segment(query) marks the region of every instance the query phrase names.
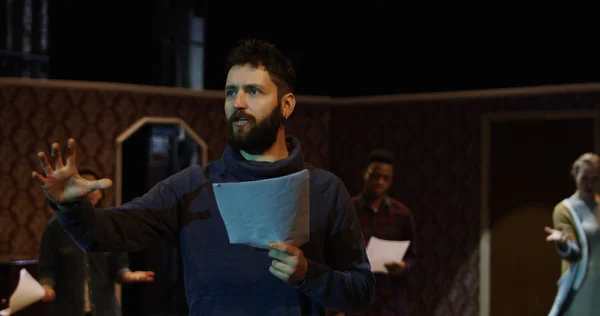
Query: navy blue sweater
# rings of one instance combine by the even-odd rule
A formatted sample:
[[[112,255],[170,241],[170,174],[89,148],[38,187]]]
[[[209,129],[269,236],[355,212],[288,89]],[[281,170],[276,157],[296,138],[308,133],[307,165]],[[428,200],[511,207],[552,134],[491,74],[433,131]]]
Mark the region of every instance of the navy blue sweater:
[[[238,152],[229,147],[224,152],[221,159],[209,163],[206,167],[192,166],[160,182],[144,195],[120,206],[108,209],[94,209],[86,198],[57,210],[57,216],[62,226],[82,249],[90,251],[137,251],[163,240],[170,240],[181,243],[185,275],[185,284],[190,315],[324,315],[323,307],[350,313],[365,311],[371,301],[375,283],[366,254],[365,246],[355,208],[343,183],[332,173],[305,164],[298,140],[288,136],[286,140],[290,151],[288,158],[274,162],[253,162],[245,160]],[[257,180],[282,176],[300,171],[306,167],[310,172],[310,241],[300,247],[308,261],[308,271],[305,280],[297,285],[287,284],[269,273],[271,261],[267,251],[240,244],[230,244],[226,230],[212,191],[212,182],[233,182]]]

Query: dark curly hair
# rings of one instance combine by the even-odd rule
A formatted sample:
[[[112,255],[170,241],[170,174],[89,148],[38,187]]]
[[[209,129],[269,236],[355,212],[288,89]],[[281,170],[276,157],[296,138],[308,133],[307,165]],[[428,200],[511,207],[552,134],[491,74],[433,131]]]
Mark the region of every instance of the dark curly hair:
[[[377,162],[389,164],[394,164],[395,157],[394,154],[389,151],[385,149],[375,149],[369,154],[367,163],[370,164],[374,162]]]
[[[229,71],[233,66],[248,65],[255,67],[263,66],[269,74],[278,89],[278,95],[282,96],[287,93],[293,93],[296,80],[296,76],[291,59],[287,58],[276,46],[264,40],[252,39],[245,39],[232,49],[228,57],[226,65],[226,71]]]

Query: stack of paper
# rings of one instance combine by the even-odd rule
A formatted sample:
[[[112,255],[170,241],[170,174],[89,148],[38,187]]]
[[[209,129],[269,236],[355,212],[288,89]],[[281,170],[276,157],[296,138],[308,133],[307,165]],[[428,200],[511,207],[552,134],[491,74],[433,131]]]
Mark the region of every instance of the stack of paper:
[[[385,267],[385,263],[398,263],[402,261],[410,244],[410,241],[403,241],[387,240],[381,239],[371,236],[368,243],[366,252],[371,266],[371,271],[374,272],[389,273]]]
[[[7,316],[15,313],[40,300],[44,297],[45,292],[42,286],[28,273],[26,269],[21,269],[19,282],[14,292],[10,298],[8,308],[0,311],[0,315]]]
[[[225,224],[230,243],[235,244],[244,244],[254,247],[268,249],[268,242],[293,242],[298,246],[308,242],[310,233],[309,224],[310,191],[309,170],[304,170],[287,176],[256,181],[229,183],[214,183],[213,188],[219,210]]]

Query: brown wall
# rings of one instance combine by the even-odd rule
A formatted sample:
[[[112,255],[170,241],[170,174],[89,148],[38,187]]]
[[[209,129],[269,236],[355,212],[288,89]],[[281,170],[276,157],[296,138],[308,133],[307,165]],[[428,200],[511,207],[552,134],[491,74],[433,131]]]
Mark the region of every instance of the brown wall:
[[[299,97],[299,105],[286,131],[300,138],[308,162],[335,172],[346,184],[352,195],[361,190],[360,172],[368,152],[375,147],[386,147],[397,154],[397,174],[391,194],[412,208],[416,219],[419,262],[417,277],[413,278],[411,293],[411,309],[413,315],[474,315],[478,314],[481,165],[481,114],[508,111],[552,111],[597,109],[600,93],[598,87],[570,88],[555,89],[561,93],[540,90],[479,93],[438,94],[431,96],[386,97],[339,99]],[[224,120],[220,92],[196,92],[181,89],[73,82],[0,79],[0,253],[35,258],[43,226],[52,215],[38,186],[30,178],[31,168],[38,168],[35,151],[46,150],[51,141],[65,142],[70,135],[80,141],[78,160],[80,165],[98,170],[104,175],[114,178],[115,162],[115,137],[142,116],[180,116],[208,143],[209,161],[218,158],[226,143],[221,133]]]

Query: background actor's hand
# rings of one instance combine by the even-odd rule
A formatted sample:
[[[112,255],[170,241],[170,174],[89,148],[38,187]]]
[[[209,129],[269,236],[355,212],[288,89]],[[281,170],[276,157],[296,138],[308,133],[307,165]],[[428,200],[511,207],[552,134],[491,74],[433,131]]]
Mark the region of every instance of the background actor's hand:
[[[397,276],[402,274],[404,270],[406,265],[404,261],[400,261],[402,262],[389,262],[384,264],[384,266],[388,271],[391,274]]]
[[[568,234],[565,232],[553,229],[549,227],[545,227],[545,232],[549,234],[546,238],[546,242],[551,242],[561,244],[561,245],[566,243],[568,239]]]
[[[150,282],[154,281],[154,272],[150,271],[137,271],[133,272],[129,271],[128,272],[124,272],[121,276],[121,278],[122,282],[127,283],[137,283]]]
[[[54,290],[50,285],[44,284],[43,287],[44,291],[44,295],[42,299],[43,302],[50,302],[54,301],[55,297],[56,294]]]
[[[292,244],[273,242],[268,245],[271,249],[269,252],[269,257],[274,259],[269,269],[272,274],[287,283],[296,284],[302,282],[306,276],[308,268],[308,264],[303,252],[299,248]]]

